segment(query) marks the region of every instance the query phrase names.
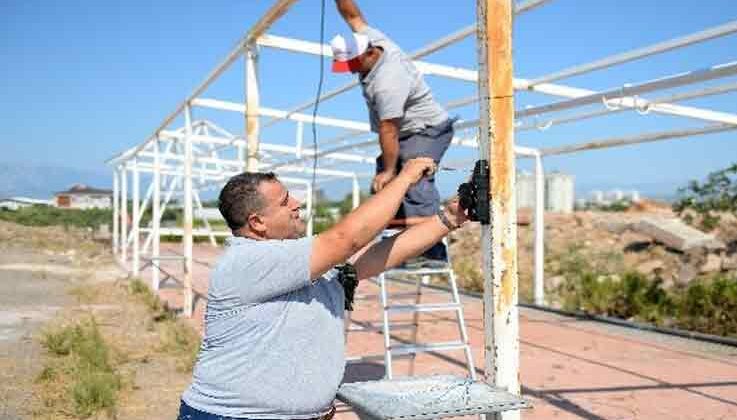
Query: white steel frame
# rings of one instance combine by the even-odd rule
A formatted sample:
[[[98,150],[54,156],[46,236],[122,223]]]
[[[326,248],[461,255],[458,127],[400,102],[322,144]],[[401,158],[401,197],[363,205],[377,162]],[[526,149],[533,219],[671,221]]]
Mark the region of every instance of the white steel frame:
[[[161,235],[180,235],[184,237],[182,257],[184,267],[185,315],[192,316],[192,244],[194,236],[207,236],[214,245],[216,236],[230,235],[226,232],[215,232],[206,223],[204,229],[193,229],[194,206],[202,208],[198,192],[207,188],[218,188],[231,176],[242,171],[275,170],[282,180],[305,190],[308,210],[311,215],[312,163],[315,158],[324,159],[314,175],[318,184],[342,180],[351,182],[355,205],[359,198],[359,178],[370,177],[378,144],[366,122],[304,114],[316,101],[307,101],[289,110],[274,109],[260,105],[259,47],[329,57],[330,47],[312,42],[266,34],[270,26],[290,9],[297,0],[277,0],[262,18],[248,31],[232,51],[144,142],[109,160],[112,167],[114,196],[113,251],[135,276],[141,269],[141,258],[154,265],[160,260],[174,257],[161,255],[159,240]],[[534,302],[539,305],[544,304],[544,208],[543,158],[548,156],[737,130],[737,114],[674,104],[683,100],[737,91],[737,83],[707,87],[655,99],[643,98],[643,94],[678,87],[688,86],[737,74],[737,60],[640,83],[627,84],[602,91],[596,91],[554,83],[573,76],[600,70],[737,33],[737,20],[702,31],[530,79],[514,78],[514,90],[542,93],[559,99],[548,104],[516,110],[516,118],[535,118],[515,123],[516,131],[544,130],[553,125],[575,122],[630,110],[644,114],[664,114],[707,122],[705,126],[586,141],[567,146],[535,149],[516,146],[517,156],[534,159],[536,185],[534,275]],[[418,60],[476,33],[475,24],[430,43],[410,55],[423,73],[464,83],[478,83],[479,71]],[[245,104],[201,97],[202,93],[242,55],[245,61]],[[209,121],[192,119],[196,107],[243,114],[245,137],[232,134]],[[346,134],[321,142],[319,150],[303,147],[304,123],[346,129]],[[295,146],[260,142],[261,132],[277,124],[289,121],[296,124]],[[160,228],[160,217],[175,194],[183,195],[184,225],[182,229]],[[584,111],[578,114],[555,117],[541,123],[537,116],[599,104],[599,109]],[[477,134],[467,137],[457,134],[452,147],[479,148]],[[353,82],[322,95],[318,101],[326,101],[354,88],[359,83]],[[549,0],[533,0],[519,3],[514,10],[518,14],[545,4]],[[481,115],[481,120],[459,121],[456,133],[478,128],[487,116]],[[140,173],[151,174],[151,183],[143,200],[139,197]],[[448,109],[477,103],[477,96],[446,103]],[[153,217],[149,226],[141,226],[141,221],[150,204]],[[152,289],[158,289],[160,279],[158,269],[152,269]],[[353,170],[341,170],[332,167],[345,162],[351,163]],[[184,117],[183,127],[173,127],[176,119]],[[132,199],[132,214],[129,221],[127,202]],[[491,254],[490,244],[485,244],[485,254]],[[140,247],[141,233],[147,236]]]

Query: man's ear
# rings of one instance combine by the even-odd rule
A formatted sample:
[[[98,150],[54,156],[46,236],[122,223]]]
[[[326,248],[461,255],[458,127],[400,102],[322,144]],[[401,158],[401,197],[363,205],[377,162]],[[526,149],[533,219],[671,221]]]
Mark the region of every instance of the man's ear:
[[[254,213],[249,216],[247,221],[248,227],[249,225],[250,230],[260,235],[265,234],[266,230],[266,226],[262,216],[258,214]]]

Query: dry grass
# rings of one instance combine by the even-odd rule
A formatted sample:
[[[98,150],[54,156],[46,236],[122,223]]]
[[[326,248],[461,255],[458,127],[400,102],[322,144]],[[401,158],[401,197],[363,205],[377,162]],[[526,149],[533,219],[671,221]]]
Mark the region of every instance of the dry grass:
[[[113,355],[114,349],[104,340],[94,317],[76,323],[67,325],[58,325],[48,329],[43,333],[42,342],[49,355],[44,367],[36,381],[42,390],[41,394],[46,413],[79,418],[86,418],[100,411],[105,411],[109,417],[114,417],[118,391],[121,387],[121,377],[116,369]]]

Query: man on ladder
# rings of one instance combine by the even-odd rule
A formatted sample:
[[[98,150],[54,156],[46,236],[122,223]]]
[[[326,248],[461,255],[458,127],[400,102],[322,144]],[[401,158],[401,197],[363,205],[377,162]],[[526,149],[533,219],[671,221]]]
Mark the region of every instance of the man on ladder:
[[[384,34],[368,25],[360,10],[353,0],[336,0],[337,10],[353,31],[349,36],[336,36],[331,42],[334,57],[333,72],[349,72],[358,74],[369,114],[372,131],[378,132],[381,154],[377,159],[376,174],[372,183],[372,192],[377,193],[392,180],[408,160],[417,157],[430,157],[438,164],[449,146],[454,134],[453,119],[449,119],[447,112],[435,101],[421,74],[401,49]],[[433,177],[427,177],[407,191],[401,207],[389,227],[402,228],[420,223],[438,214],[440,207],[440,198]],[[438,242],[413,263],[422,267],[447,264],[447,250],[443,242]]]

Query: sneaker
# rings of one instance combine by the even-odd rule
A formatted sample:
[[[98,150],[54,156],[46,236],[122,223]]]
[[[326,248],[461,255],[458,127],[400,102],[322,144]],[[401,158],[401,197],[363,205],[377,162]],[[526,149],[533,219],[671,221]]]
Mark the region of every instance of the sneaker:
[[[438,260],[442,261],[447,264],[448,260],[448,255],[447,248],[442,241],[435,244],[423,253],[422,256],[428,259],[433,260]]]

